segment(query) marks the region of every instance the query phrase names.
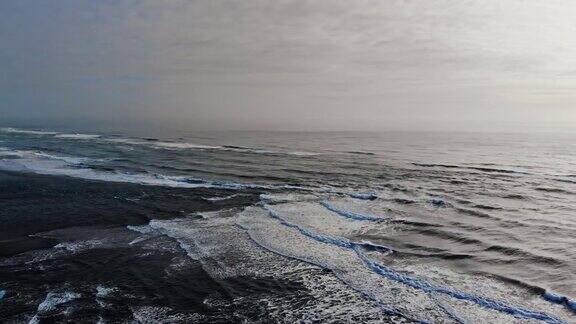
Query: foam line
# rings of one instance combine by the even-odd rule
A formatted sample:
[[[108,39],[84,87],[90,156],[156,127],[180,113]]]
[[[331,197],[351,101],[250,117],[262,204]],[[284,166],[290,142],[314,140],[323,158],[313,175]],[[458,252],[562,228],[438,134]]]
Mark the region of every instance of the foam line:
[[[344,195],[348,196],[352,198],[364,200],[374,200],[378,198],[378,196],[374,193],[351,192],[347,192],[338,190],[331,188],[324,188],[317,190],[317,192],[324,193],[328,193],[340,195]]]
[[[106,172],[78,166],[90,159],[75,157],[54,156],[41,152],[12,150],[0,147],[0,156],[6,155],[20,157],[16,159],[6,159],[0,158],[0,169],[19,172],[29,172],[40,174],[58,175],[84,179],[111,182],[134,183],[143,185],[192,188],[210,188],[232,190],[285,190],[315,193],[323,193],[328,192],[353,197],[356,193],[331,190],[324,188],[307,187],[283,184],[271,184],[237,183],[228,181],[206,180],[181,176],[170,176],[159,174],[134,174],[119,172]]]
[[[450,317],[458,323],[465,324],[469,323],[461,317],[452,309],[448,306],[443,303],[433,294],[429,294],[430,298]]]
[[[31,134],[34,135],[52,135],[57,134],[56,132],[46,131],[27,130],[9,127],[4,127],[0,129],[1,132],[10,133]]]
[[[289,222],[280,216],[280,214],[270,208],[268,205],[264,204],[264,208],[268,211],[270,216],[275,219],[279,220],[283,225],[299,230],[303,234],[317,241],[349,249],[353,249],[357,247],[361,247],[369,250],[382,252],[387,253],[391,253],[392,249],[386,246],[375,244],[368,242],[363,242],[359,243],[351,241],[345,238],[326,235],[320,234],[310,230],[304,227]]]
[[[344,217],[349,218],[354,220],[367,221],[374,221],[378,222],[391,218],[389,217],[382,217],[357,213],[351,212],[346,210],[340,209],[331,204],[327,202],[322,202],[321,204],[327,209],[331,211]]]
[[[507,305],[501,302],[487,298],[473,295],[468,293],[460,292],[447,287],[438,286],[419,279],[410,277],[396,272],[381,264],[369,258],[364,252],[357,248],[354,249],[358,255],[372,271],[390,280],[393,280],[423,291],[431,293],[441,293],[457,299],[469,301],[486,308],[506,313],[518,318],[531,319],[543,321],[549,323],[564,323],[563,321],[548,314],[543,312],[533,311]]]
[[[232,195],[221,197],[202,197],[202,199],[209,201],[215,202],[227,200],[234,198],[238,196],[238,194],[234,194]]]
[[[312,261],[283,253],[267,246],[261,243],[254,237],[249,228],[237,222],[236,221],[236,225],[240,228],[246,231],[248,236],[255,244],[268,251],[286,258],[292,259],[325,269],[330,270],[335,276],[337,278],[349,287],[355,291],[363,295],[367,298],[377,303],[380,308],[387,314],[393,316],[399,316],[407,319],[411,321],[424,324],[428,324],[428,322],[422,320],[418,320],[395,309],[385,304],[373,296],[363,291],[356,289],[352,287],[334,271],[327,265],[321,262],[317,261]],[[281,222],[283,220],[278,220]]]
[[[264,205],[270,216],[280,221],[283,225],[298,229],[303,234],[320,242],[354,250],[369,269],[387,279],[399,282],[416,289],[430,293],[441,293],[457,299],[469,301],[474,303],[482,307],[509,314],[515,317],[519,318],[539,320],[549,323],[564,323],[563,321],[544,312],[533,311],[512,306],[507,305],[501,302],[487,298],[473,295],[468,293],[460,292],[453,289],[432,284],[420,279],[410,277],[396,272],[368,257],[361,249],[362,245],[350,241],[346,239],[318,234],[298,225],[289,222],[285,220],[276,212],[272,210],[266,205]]]
[[[566,307],[574,312],[576,312],[576,300],[571,300],[566,297],[567,296],[563,296],[547,291],[546,291],[543,296],[544,299],[552,303],[559,304],[566,306]]]

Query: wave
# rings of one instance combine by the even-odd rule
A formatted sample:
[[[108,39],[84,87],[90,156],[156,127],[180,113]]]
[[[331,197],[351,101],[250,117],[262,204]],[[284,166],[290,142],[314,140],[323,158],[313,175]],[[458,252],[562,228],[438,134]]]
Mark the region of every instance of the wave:
[[[487,205],[483,204],[475,204],[473,207],[486,210],[504,210],[504,208],[496,206]]]
[[[531,198],[520,194],[508,194],[501,196],[504,198],[518,200],[528,200]]]
[[[28,130],[8,127],[0,128],[0,132],[36,135],[52,135],[56,138],[63,139],[71,139],[80,140],[99,139],[103,141],[108,142],[130,145],[134,145],[145,146],[157,149],[178,150],[209,150],[226,151],[253,154],[280,155],[299,156],[306,157],[320,155],[316,152],[296,151],[273,150],[230,145],[212,145],[183,142],[161,141],[156,138],[123,138],[105,137],[101,135],[91,134],[83,134],[79,133],[69,134],[61,133],[50,131]]]
[[[499,301],[480,296],[454,290],[450,288],[437,285],[422,280],[398,273],[379,263],[368,257],[365,253],[358,249],[355,249],[358,255],[365,263],[365,264],[375,272],[388,279],[400,282],[413,288],[425,291],[431,293],[439,293],[447,295],[454,298],[467,301],[472,302],[483,307],[502,312],[507,313],[518,318],[531,319],[543,321],[549,323],[563,323],[563,321],[553,316],[543,312],[534,311],[509,305]]]
[[[524,260],[528,259],[535,263],[543,263],[558,266],[564,263],[560,260],[556,259],[552,257],[544,256],[535,254],[518,248],[499,245],[494,244],[483,250],[489,252],[495,252],[514,257],[515,256],[520,257]]]
[[[58,133],[56,132],[49,131],[29,130],[21,129],[9,127],[0,128],[0,132],[11,133],[25,134],[38,135],[54,135]]]
[[[500,275],[490,274],[492,276],[500,279],[504,281],[512,283],[516,285],[521,286],[537,294],[540,294],[547,301],[554,304],[562,305],[571,311],[576,312],[576,300],[556,293],[539,286],[535,286],[527,283],[520,280]]]
[[[490,173],[516,174],[521,174],[526,175],[531,173],[521,171],[505,169],[493,168],[484,167],[464,166],[455,165],[447,164],[438,164],[416,163],[411,163],[414,165],[422,167],[436,167],[454,169],[472,170]]]
[[[60,156],[46,153],[41,151],[21,150],[14,150],[4,147],[0,147],[0,157],[4,156],[9,157],[22,159],[31,158],[33,159],[38,158],[43,159],[64,161],[68,164],[73,164],[75,165],[83,163],[89,160],[88,158],[76,157],[64,156]]]
[[[37,313],[28,323],[40,323],[41,318],[45,315],[54,311],[60,305],[65,304],[74,300],[82,297],[81,294],[73,292],[66,292],[58,293],[60,292],[49,292],[46,296],[44,301],[38,305]]]
[[[434,167],[451,168],[464,168],[462,167],[457,165],[439,164],[435,164],[417,163],[411,163],[416,166],[427,167]]]
[[[299,151],[284,151],[264,149],[227,145],[211,145],[183,142],[176,142],[160,141],[157,139],[145,139],[145,140],[130,138],[107,138],[103,140],[115,143],[144,146],[157,149],[180,150],[207,150],[224,151],[254,154],[279,155],[308,156],[313,156],[318,155],[318,153]]]
[[[347,151],[346,153],[358,155],[362,155],[375,156],[376,154],[371,152],[357,151]]]
[[[563,323],[563,321],[553,316],[543,312],[529,310],[514,306],[492,299],[460,291],[450,288],[431,283],[427,281],[399,273],[370,258],[364,251],[363,246],[342,238],[328,236],[316,233],[304,227],[288,222],[278,213],[273,210],[268,206],[264,204],[264,208],[268,211],[270,217],[276,219],[283,225],[296,229],[302,234],[319,242],[353,250],[368,268],[375,273],[389,280],[398,282],[410,287],[420,290],[427,293],[434,293],[446,295],[456,299],[468,301],[476,304],[482,307],[509,314],[517,318],[530,319],[544,321],[548,323]],[[390,248],[384,247],[390,251]]]
[[[229,190],[288,190],[315,193],[328,193],[347,196],[358,199],[375,199],[373,194],[333,189],[329,187],[309,187],[285,184],[268,184],[240,183],[221,180],[207,180],[185,176],[154,174],[144,172],[136,173],[119,172],[105,166],[85,166],[86,162],[94,161],[88,158],[78,157],[57,156],[37,151],[22,151],[0,148],[0,156],[17,157],[13,159],[0,159],[0,169],[8,171],[21,172],[28,172],[40,174],[66,176],[90,180],[113,182],[132,183],[144,185],[189,188],[209,188]]]
[[[215,202],[220,201],[228,200],[236,197],[240,195],[238,194],[232,194],[234,195],[230,195],[222,197],[202,197],[202,199],[209,201]]]
[[[441,302],[435,294],[429,294],[430,298],[450,317],[455,321],[461,324],[465,324],[469,322],[470,321],[465,320],[459,315],[450,307]]]
[[[492,216],[486,213],[474,210],[461,207],[456,207],[455,209],[460,212],[468,215],[481,218],[485,218],[489,219],[493,218]]]
[[[99,284],[96,288],[96,297],[99,298],[105,298],[109,296],[111,294],[117,291],[117,288],[112,287],[108,287],[100,285]]]
[[[565,190],[560,188],[548,187],[536,187],[535,190],[545,192],[554,193],[571,194],[575,194],[574,192],[567,190]]]
[[[348,195],[353,198],[365,200],[374,200],[378,198],[378,197],[376,194],[372,193],[349,193]],[[338,192],[333,192],[336,193]]]
[[[211,188],[236,190],[245,189],[268,189],[268,186],[251,184],[242,184],[229,182],[213,181],[208,181],[181,176],[167,176],[155,174],[137,173],[107,172],[90,168],[70,167],[70,164],[60,159],[25,159],[20,159],[0,160],[0,169],[18,172],[30,172],[39,174],[50,175],[69,176],[69,177],[109,182],[131,183],[145,185],[188,188]]]
[[[552,180],[565,183],[576,184],[576,181],[575,180],[563,179],[552,179]]]
[[[379,222],[390,218],[391,217],[369,215],[351,212],[346,210],[340,209],[331,204],[327,202],[322,202],[321,204],[327,209],[337,214],[351,219],[363,221],[374,221]]]
[[[418,202],[416,201],[411,199],[405,198],[391,198],[390,200],[396,203],[405,205],[414,204]]]
[[[157,148],[174,149],[180,150],[187,149],[198,149],[202,150],[204,149],[208,150],[213,149],[218,149],[222,148],[218,146],[214,146],[199,144],[180,142],[172,142],[152,141],[148,141],[143,145],[149,145]]]
[[[415,222],[403,222],[416,227],[413,230],[417,233],[422,235],[426,235],[439,238],[446,240],[463,244],[468,244],[478,246],[482,246],[485,244],[481,241],[473,238],[466,237],[462,234],[450,232],[446,230],[440,226],[436,226],[425,223],[420,223],[425,226],[418,226],[413,223]]]
[[[568,298],[565,296],[559,295],[552,292],[546,291],[543,296],[547,300],[553,303],[559,304],[563,304],[570,309],[576,312],[576,300],[572,300]]]
[[[467,167],[468,169],[485,172],[491,173],[495,173],[514,174],[520,174],[527,175],[531,173],[526,172],[505,169],[490,168],[482,167]]]
[[[261,242],[255,236],[249,228],[238,222],[235,224],[240,228],[246,231],[249,238],[257,245],[266,250],[286,258],[297,260],[305,263],[314,265],[324,269],[328,269],[333,271],[334,275],[344,283],[348,285],[347,281],[338,272],[334,271],[331,267],[317,259],[312,260],[288,254],[266,245]],[[420,323],[428,323],[425,321],[413,318],[414,317],[404,313],[384,303],[370,293],[352,286],[348,286],[352,289],[360,293],[364,296],[373,301],[388,315],[397,316],[401,317],[413,322]]]
[[[11,133],[21,134],[38,135],[50,135],[56,138],[63,139],[79,139],[77,140],[95,139],[101,137],[101,135],[92,134],[70,133],[72,134],[60,133],[53,131],[49,131],[31,130],[15,128],[7,127],[3,127],[5,128],[0,128],[0,132]]]
[[[269,207],[268,205],[264,204],[263,208],[268,211],[270,216],[280,221],[284,225],[294,228],[298,230],[303,234],[313,239],[321,242],[330,244],[349,249],[357,247],[361,247],[367,249],[371,251],[377,251],[388,254],[392,253],[392,249],[386,246],[376,244],[369,242],[360,242],[360,243],[351,241],[345,238],[326,235],[317,233],[304,227],[290,222],[285,219],[278,213]]]
[[[55,138],[66,139],[76,139],[81,140],[96,139],[101,137],[101,135],[91,134],[84,134],[77,133],[73,134],[58,134],[54,136]]]

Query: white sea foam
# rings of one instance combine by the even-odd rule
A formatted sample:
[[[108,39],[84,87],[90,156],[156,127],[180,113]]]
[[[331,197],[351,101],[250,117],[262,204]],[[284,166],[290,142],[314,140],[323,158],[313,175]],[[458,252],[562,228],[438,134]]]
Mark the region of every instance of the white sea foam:
[[[320,197],[316,195],[309,194],[287,193],[277,193],[273,194],[260,194],[260,198],[263,202],[270,203],[281,203],[285,202],[306,201],[315,201],[320,199]]]
[[[236,152],[242,153],[259,154],[284,155],[300,156],[305,157],[319,155],[317,152],[278,150],[233,146],[219,145],[213,145],[185,142],[148,140],[136,138],[123,138],[119,137],[111,138],[95,134],[69,133],[71,134],[50,131],[31,130],[8,127],[0,128],[0,132],[26,134],[35,135],[54,135],[55,138],[64,139],[86,140],[97,139],[107,142],[129,145],[144,146],[157,149],[176,150],[212,150]]]
[[[0,129],[1,132],[10,133],[30,134],[33,135],[54,135],[58,133],[56,132],[49,131],[29,130],[21,129],[9,127],[4,127]]]
[[[99,298],[105,298],[109,296],[111,294],[117,291],[117,288],[111,287],[107,287],[100,285],[99,284],[96,288],[96,297]]]
[[[78,157],[63,156],[50,154],[41,151],[21,150],[14,150],[4,147],[0,147],[0,157],[16,157],[21,159],[42,160],[42,159],[55,160],[63,161],[69,164],[79,164],[85,162],[90,159]]]
[[[460,275],[445,269],[440,269],[430,265],[415,264],[406,259],[397,259],[379,254],[369,255],[339,243],[347,241],[337,240],[337,235],[346,235],[359,223],[368,224],[366,229],[359,228],[353,232],[369,231],[372,226],[382,226],[382,223],[372,223],[324,219],[322,212],[309,203],[298,202],[272,206],[278,211],[281,218],[270,217],[270,213],[256,207],[250,207],[238,216],[238,223],[248,231],[253,239],[264,247],[279,254],[312,263],[331,270],[351,287],[362,292],[368,297],[421,320],[435,322],[452,320],[454,314],[450,314],[451,309],[464,318],[494,322],[510,322],[515,320],[510,313],[526,319],[535,318],[543,314],[552,314],[569,318],[568,312],[542,300],[539,296],[517,287],[507,285],[492,279],[473,276]],[[497,305],[490,309],[486,305],[491,304],[491,300],[502,301],[502,311],[497,311]],[[378,265],[378,269],[372,267],[378,262],[372,260],[385,259],[391,268]],[[433,294],[442,296],[442,302],[438,302]],[[434,290],[434,287],[454,287]],[[451,295],[449,291],[457,292]]]
[[[149,174],[132,174],[117,172],[106,172],[85,168],[70,167],[69,163],[62,159],[44,159],[22,158],[20,159],[0,159],[0,169],[11,171],[24,172],[31,172],[39,174],[68,176],[78,178],[111,182],[116,182],[133,183],[146,185],[189,188],[212,188],[238,190],[245,189],[261,189],[272,188],[266,185],[231,183],[233,182],[206,181],[180,176],[168,176]]]
[[[197,313],[179,313],[168,307],[154,306],[140,306],[132,308],[133,316],[137,323],[194,323],[203,320],[205,316]]]
[[[115,143],[128,145],[145,146],[156,149],[179,150],[209,150],[224,151],[244,153],[260,154],[306,156],[313,156],[319,154],[313,152],[295,151],[275,150],[254,148],[230,146],[225,146],[202,144],[197,143],[181,142],[155,141],[150,141],[133,138],[102,138],[102,140]]]
[[[189,149],[220,149],[220,146],[215,146],[183,142],[177,142],[155,141],[150,141],[134,138],[105,138],[102,140],[114,143],[131,145],[142,146],[146,146],[151,148],[162,149],[182,150]]]
[[[328,187],[319,188],[289,185],[258,184],[250,183],[239,183],[227,181],[197,179],[186,176],[169,176],[160,174],[138,173],[131,173],[103,171],[82,167],[83,163],[95,160],[87,158],[52,155],[44,152],[35,151],[12,150],[5,148],[0,148],[0,169],[9,171],[22,172],[29,172],[48,175],[59,175],[90,180],[113,182],[132,183],[145,185],[188,188],[209,188],[233,190],[245,190],[249,189],[266,190],[285,190],[309,192],[309,193],[347,195],[353,197],[362,197],[366,194],[351,191],[347,192]],[[2,156],[18,157],[14,159],[3,159]]]
[[[46,297],[44,301],[38,305],[38,310],[37,308],[38,313],[43,314],[55,310],[57,306],[67,303],[73,300],[81,297],[81,295],[77,293],[71,292],[65,291],[67,292],[49,292]]]
[[[314,202],[296,202],[294,203],[286,203],[274,205],[273,209],[283,216],[289,222],[300,225],[320,233],[328,235],[333,235],[343,237],[352,238],[364,228],[368,225],[361,222],[338,216],[323,207],[319,204]],[[387,224],[379,224],[379,228],[385,228]],[[305,215],[313,215],[308,217]]]
[[[238,194],[234,194],[232,195],[221,197],[207,197],[209,198],[203,197],[204,200],[211,201],[215,202],[220,201],[228,200],[234,198],[238,196]]]
[[[238,183],[226,181],[217,181],[197,179],[184,176],[170,176],[144,173],[136,174],[117,172],[100,171],[87,168],[78,167],[77,165],[87,160],[83,158],[53,157],[49,157],[45,154],[32,153],[37,156],[31,157],[25,154],[19,159],[0,159],[0,169],[9,171],[20,172],[29,172],[48,175],[58,175],[84,179],[111,182],[132,183],[145,185],[187,188],[208,188],[232,190],[245,190],[249,189],[266,190],[289,190],[324,193],[329,189],[326,188],[318,188],[287,185],[271,185],[247,183]],[[344,195],[356,196],[356,193],[352,192],[338,191],[330,188],[329,192]]]
[[[121,144],[136,145],[146,145],[149,143],[141,140],[126,138],[102,138],[102,140],[108,142]]]
[[[189,143],[177,142],[148,142],[149,145],[154,147],[170,149],[221,149],[221,147],[217,146],[204,145],[200,144]]]
[[[153,229],[148,225],[128,225],[127,228],[128,229],[132,231],[133,231],[144,234],[149,234],[154,233],[154,229]]]
[[[84,241],[68,242],[63,242],[58,244],[53,247],[55,248],[64,249],[69,251],[72,252],[76,252],[84,250],[91,249],[95,247],[103,245],[105,243],[101,240],[88,240]]]
[[[269,317],[261,320],[272,322],[280,321],[289,322],[335,321],[340,322],[368,319],[375,321],[382,321],[386,318],[379,307],[369,300],[364,299],[357,291],[349,289],[329,272],[320,271],[317,267],[282,257],[260,248],[247,234],[243,229],[237,226],[235,217],[229,217],[229,211],[222,211],[220,217],[216,211],[211,217],[204,219],[190,218],[167,220],[152,220],[149,227],[156,229],[158,233],[175,239],[191,258],[201,263],[204,270],[213,278],[220,280],[239,277],[258,278],[272,278],[280,282],[298,282],[305,286],[306,294],[314,295],[306,305],[296,302],[293,294],[261,294],[233,300],[235,307],[252,307],[256,305],[266,305]]]
[[[394,282],[387,281],[365,267],[363,263],[352,250],[331,245],[316,241],[303,235],[297,229],[288,227],[269,217],[265,211],[255,208],[248,208],[239,218],[239,223],[248,230],[253,239],[266,248],[277,253],[315,264],[333,271],[341,280],[354,289],[360,291],[374,300],[385,305],[392,305],[400,312],[412,315],[418,319],[433,322],[437,322],[447,320],[442,310],[433,303],[426,294]],[[389,293],[394,290],[394,294]]]
[[[90,139],[96,139],[101,137],[100,135],[90,134],[83,134],[78,133],[74,134],[59,134],[55,136],[56,138],[69,139],[87,140]]]

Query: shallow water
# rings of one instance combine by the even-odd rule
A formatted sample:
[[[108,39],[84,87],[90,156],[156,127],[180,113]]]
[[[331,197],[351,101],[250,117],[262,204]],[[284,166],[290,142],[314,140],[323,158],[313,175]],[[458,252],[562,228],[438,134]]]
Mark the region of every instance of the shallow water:
[[[125,321],[157,316],[181,321],[239,321],[265,317],[271,321],[287,320],[430,321],[573,321],[576,295],[576,238],[572,234],[576,228],[576,136],[568,134],[389,133],[280,133],[250,132],[139,134],[10,128],[0,128],[0,169],[6,172],[1,179],[3,236],[7,239],[0,244],[0,290],[6,290],[0,319],[72,319],[83,312],[95,319]],[[118,277],[85,259],[116,262],[118,267],[129,265],[130,270]],[[93,280],[81,283],[79,278],[64,279],[62,266],[81,272],[97,268]],[[180,285],[195,285],[198,291],[166,290],[166,282],[173,280]],[[40,269],[49,274],[24,285]],[[193,284],[192,273],[206,279]],[[336,292],[349,302],[332,298]],[[112,297],[98,296],[101,291],[108,291]],[[153,294],[159,298],[144,303]],[[40,305],[55,304],[50,310]]]

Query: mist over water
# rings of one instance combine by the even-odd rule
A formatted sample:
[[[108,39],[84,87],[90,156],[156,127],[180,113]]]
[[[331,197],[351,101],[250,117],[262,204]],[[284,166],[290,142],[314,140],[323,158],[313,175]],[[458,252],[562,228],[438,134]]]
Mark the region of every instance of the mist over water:
[[[298,282],[314,293],[316,306],[328,301],[322,297],[332,289],[361,293],[353,309],[367,311],[359,300],[383,303],[386,311],[372,314],[436,321],[448,318],[511,320],[505,316],[549,321],[574,319],[570,309],[576,296],[574,242],[576,202],[576,138],[571,134],[520,134],[436,132],[398,132],[376,133],[340,132],[308,133],[278,132],[165,132],[163,136],[98,132],[4,127],[0,131],[0,169],[12,173],[56,176],[65,188],[79,186],[64,179],[88,180],[111,185],[132,186],[143,194],[119,191],[114,197],[131,203],[138,211],[152,204],[160,204],[143,214],[146,220],[120,222],[131,225],[115,235],[113,245],[106,230],[87,227],[93,234],[78,236],[77,230],[64,231],[76,221],[43,225],[27,234],[55,239],[72,254],[99,248],[134,247],[153,238],[171,238],[190,258],[201,264],[208,277],[229,279],[265,269],[282,276],[266,267],[283,262],[298,262],[330,270],[345,286],[310,287],[310,282]],[[32,251],[2,260],[5,273],[17,264],[13,258],[37,258]],[[186,302],[162,300],[161,307],[185,308]],[[332,308],[325,318],[337,318],[342,305],[329,301]],[[159,190],[177,190],[162,203]],[[249,264],[237,264],[234,254],[245,254]],[[200,312],[206,321],[215,320],[214,313]],[[308,316],[293,304],[293,316]],[[199,217],[193,209],[216,211]],[[108,190],[103,187],[93,193],[104,198]],[[16,215],[5,209],[2,216],[12,220]],[[110,285],[119,285],[124,279],[108,279]],[[110,206],[112,216],[120,205],[114,202]],[[387,292],[393,287],[401,293],[395,297]],[[268,317],[288,318],[265,310]],[[263,248],[270,256],[255,257]],[[208,252],[217,245],[223,254]],[[19,280],[5,278],[15,288]],[[46,250],[64,251],[56,246]],[[271,258],[260,264],[258,258]],[[70,289],[83,290],[69,283]],[[134,230],[144,236],[133,237]]]

